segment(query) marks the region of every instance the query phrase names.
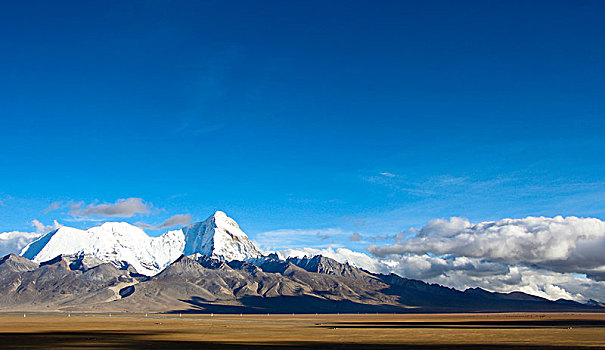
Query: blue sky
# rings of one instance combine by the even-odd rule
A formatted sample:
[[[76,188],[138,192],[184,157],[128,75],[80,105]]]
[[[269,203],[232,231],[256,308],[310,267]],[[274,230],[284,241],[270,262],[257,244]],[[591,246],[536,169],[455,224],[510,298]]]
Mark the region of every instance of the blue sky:
[[[348,234],[390,235],[420,226],[434,218],[465,217],[473,222],[540,215],[573,215],[605,219],[605,86],[604,3],[596,1],[351,2],[277,1],[273,2],[169,1],[51,2],[5,2],[0,7],[0,116],[2,124],[0,142],[0,231],[32,229],[31,220],[85,227],[95,224],[94,220],[120,220],[157,225],[175,214],[190,214],[194,220],[203,220],[215,210],[223,210],[236,219],[253,240],[264,232],[283,229],[328,230],[311,246],[340,245],[363,251],[366,243],[348,241]],[[64,206],[46,211],[52,203],[80,203],[83,208],[128,198],[141,198],[150,211],[123,218],[79,217]]]

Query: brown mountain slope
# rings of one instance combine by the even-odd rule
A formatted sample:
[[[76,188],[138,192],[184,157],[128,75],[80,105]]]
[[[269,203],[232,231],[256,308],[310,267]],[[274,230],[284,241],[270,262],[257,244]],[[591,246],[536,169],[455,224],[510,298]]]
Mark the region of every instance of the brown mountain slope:
[[[253,260],[254,264],[250,262],[234,261],[225,262],[197,254],[190,257],[182,256],[158,275],[144,278],[126,264],[121,269],[87,256],[60,256],[39,265],[22,257],[11,255],[0,259],[0,310],[7,310],[123,312],[286,313],[427,312],[521,311],[603,311],[598,305],[584,305],[570,301],[552,301],[518,292],[506,294],[489,292],[479,289],[462,291],[391,275],[373,274],[324,257],[280,260],[273,256]]]

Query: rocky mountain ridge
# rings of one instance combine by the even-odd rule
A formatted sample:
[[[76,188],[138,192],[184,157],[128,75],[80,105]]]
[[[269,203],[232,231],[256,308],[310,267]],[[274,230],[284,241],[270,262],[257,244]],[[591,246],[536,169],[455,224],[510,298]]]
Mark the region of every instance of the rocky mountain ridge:
[[[232,260],[227,261],[198,254],[188,256],[182,255],[156,276],[142,276],[130,265],[117,266],[99,260],[89,255],[61,255],[39,264],[17,255],[8,255],[0,260],[0,311],[71,311],[104,312],[233,313],[326,313],[387,312],[391,313],[428,312],[590,311],[603,311],[602,305],[587,305],[565,300],[552,301],[518,292],[505,294],[476,289],[461,291],[394,275],[373,274],[322,256],[307,258],[280,260],[270,256],[249,261]]]

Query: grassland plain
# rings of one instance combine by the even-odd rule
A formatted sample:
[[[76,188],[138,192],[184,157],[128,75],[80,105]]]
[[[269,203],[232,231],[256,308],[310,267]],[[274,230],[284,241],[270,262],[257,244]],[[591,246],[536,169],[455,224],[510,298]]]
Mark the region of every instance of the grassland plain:
[[[605,313],[517,313],[495,314],[418,314],[266,315],[239,315],[119,314],[34,314],[0,313],[0,348],[5,349],[96,349],[100,348],[119,349],[186,349],[190,348],[219,349],[412,349],[420,348],[437,349],[584,349],[605,348]]]

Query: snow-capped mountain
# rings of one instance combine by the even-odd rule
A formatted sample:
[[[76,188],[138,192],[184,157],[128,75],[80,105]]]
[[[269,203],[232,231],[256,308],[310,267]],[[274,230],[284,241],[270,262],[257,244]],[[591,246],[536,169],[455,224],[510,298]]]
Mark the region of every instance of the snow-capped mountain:
[[[24,247],[20,255],[36,262],[48,261],[60,255],[91,255],[103,261],[119,266],[130,264],[141,274],[152,276],[160,272],[183,254],[189,255],[197,253],[222,260],[241,260],[260,257],[261,253],[241,230],[235,221],[222,212],[218,211],[204,221],[190,225],[181,229],[169,231],[158,237],[150,237],[141,229],[127,223],[108,222],[96,227],[84,230],[64,226],[48,233]]]
[[[201,223],[195,223],[185,227],[181,230],[184,234],[185,240],[185,246],[182,254],[189,255],[197,253],[222,260],[243,260],[260,257],[262,254],[243,231],[239,227],[237,223],[223,212],[219,211]]]
[[[567,300],[552,301],[518,292],[506,294],[474,289],[462,291],[397,276],[372,273],[323,256],[280,258],[275,252],[264,257],[237,224],[223,212],[217,212],[205,221],[167,232],[158,237],[150,237],[141,229],[126,223],[108,223],[85,230],[63,227],[47,233],[24,248],[21,257],[11,254],[0,259],[0,311],[40,310],[123,311],[181,312],[194,310],[208,312],[260,312],[288,313],[317,312],[409,312],[411,308],[426,312],[527,311],[602,311],[600,304],[586,305]]]

